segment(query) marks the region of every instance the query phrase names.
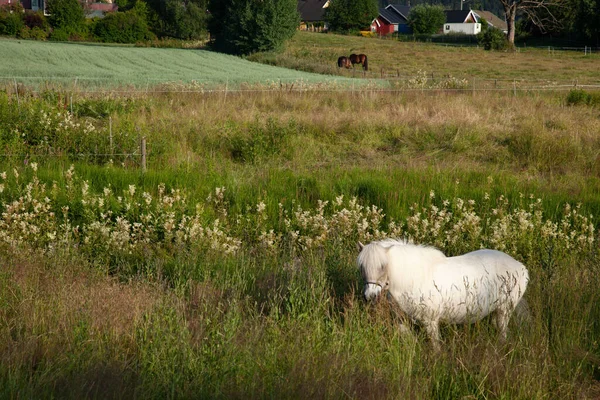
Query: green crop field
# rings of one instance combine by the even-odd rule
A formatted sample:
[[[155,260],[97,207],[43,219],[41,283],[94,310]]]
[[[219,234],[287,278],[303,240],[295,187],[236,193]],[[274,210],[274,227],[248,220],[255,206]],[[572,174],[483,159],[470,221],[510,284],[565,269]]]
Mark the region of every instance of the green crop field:
[[[177,83],[203,85],[227,85],[237,87],[241,84],[255,85],[286,84],[348,84],[348,78],[336,76],[325,76],[255,63],[236,57],[203,50],[146,48],[89,44],[63,43],[0,39],[0,80],[11,82],[15,79],[31,86],[37,83],[51,82],[74,85],[77,78],[77,84],[113,87],[118,85],[151,86],[168,83]]]

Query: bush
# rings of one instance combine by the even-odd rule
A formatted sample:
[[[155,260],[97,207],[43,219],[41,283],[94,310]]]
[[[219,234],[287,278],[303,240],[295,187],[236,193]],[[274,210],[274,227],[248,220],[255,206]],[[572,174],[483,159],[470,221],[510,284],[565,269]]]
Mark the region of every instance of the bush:
[[[25,25],[22,18],[23,12],[23,6],[18,2],[0,6],[0,35],[16,36]]]
[[[266,0],[262,1],[248,0],[237,1],[233,0],[211,0],[210,5],[211,18],[209,25],[213,48],[219,51],[232,54],[250,54],[255,52],[276,50],[282,47],[285,40],[289,39],[294,35],[299,24],[299,15],[297,11],[297,2],[293,0]]]
[[[333,31],[360,35],[360,31],[368,28],[373,20],[378,14],[378,10],[377,1],[371,0],[336,0],[335,2],[331,2],[330,6],[326,8],[324,19],[328,22],[329,30]]]
[[[446,21],[446,16],[443,7],[438,5],[425,5],[421,4],[412,8],[409,14],[408,21],[409,24],[415,34],[433,34],[438,32]]]
[[[22,28],[18,35],[19,38],[25,39],[42,40],[46,40],[48,36],[48,32],[38,27],[30,28],[28,26],[24,26],[26,27]]]
[[[485,50],[504,50],[508,48],[509,44],[505,34],[497,28],[489,27],[485,29],[477,35],[479,45],[483,46]]]
[[[574,105],[583,105],[596,106],[600,105],[600,93],[590,93],[580,89],[575,89],[570,91],[566,99],[567,105],[573,106]]]
[[[102,42],[129,43],[135,43],[139,41],[150,40],[154,39],[155,35],[149,30],[146,18],[146,4],[139,1],[132,10],[124,12],[109,13],[105,17],[97,22],[94,28],[94,33]]]
[[[206,11],[207,5],[207,0],[195,0],[183,2],[176,0],[147,0],[150,13],[148,20],[152,30],[158,36],[162,38],[168,37],[177,39],[188,40],[194,40],[206,38],[206,33],[207,15]]]
[[[74,35],[79,35],[85,32],[85,17],[83,9],[78,0],[48,0],[47,5],[47,11],[50,15],[48,18],[50,24],[54,29],[58,29],[65,32],[68,40],[69,36]],[[52,36],[64,37],[64,33],[57,34]]]

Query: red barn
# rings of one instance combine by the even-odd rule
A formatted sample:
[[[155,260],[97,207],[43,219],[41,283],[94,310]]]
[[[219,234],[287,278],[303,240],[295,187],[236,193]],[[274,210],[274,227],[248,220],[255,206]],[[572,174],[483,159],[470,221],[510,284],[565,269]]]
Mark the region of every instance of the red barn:
[[[410,6],[404,6],[391,4],[383,8],[379,8],[379,16],[375,19],[373,21],[371,25],[371,31],[376,33],[381,36],[390,34],[395,32],[402,33],[410,33],[411,29],[408,25],[408,15],[410,10]]]

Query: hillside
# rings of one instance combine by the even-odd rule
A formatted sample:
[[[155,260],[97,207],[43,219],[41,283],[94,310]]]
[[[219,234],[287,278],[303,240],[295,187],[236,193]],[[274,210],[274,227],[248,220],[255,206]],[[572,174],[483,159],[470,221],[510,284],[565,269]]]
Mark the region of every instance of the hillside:
[[[598,84],[600,80],[600,73],[597,67],[600,55],[573,51],[556,51],[547,47],[541,48],[521,47],[515,52],[486,51],[474,45],[458,47],[452,44],[442,44],[411,42],[320,33],[299,32],[287,43],[285,51],[281,54],[255,55],[253,59],[285,67],[320,73],[340,73],[335,65],[338,56],[354,53],[366,53],[369,58],[369,73],[367,77],[380,78],[382,73],[403,78],[415,76],[421,70],[438,77],[450,75],[459,78],[471,79],[547,81],[558,83],[572,84],[577,79],[579,83],[592,82]],[[352,76],[352,72],[341,71],[341,73]]]

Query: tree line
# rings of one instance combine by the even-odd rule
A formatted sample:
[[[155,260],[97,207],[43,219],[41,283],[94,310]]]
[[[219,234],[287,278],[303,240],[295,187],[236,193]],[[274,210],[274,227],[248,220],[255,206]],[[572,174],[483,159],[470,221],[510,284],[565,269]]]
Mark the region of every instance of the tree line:
[[[86,5],[78,0],[47,0],[47,17],[41,12],[25,12],[19,2],[0,6],[0,35],[46,40],[80,40],[123,43],[133,43],[167,39],[186,40],[207,40],[215,50],[235,54],[247,54],[280,49],[285,41],[293,36],[300,22],[300,17],[297,11],[297,0],[115,0],[119,11],[107,13],[103,18],[86,18]],[[505,16],[509,27],[508,42],[512,45],[518,32],[534,35],[548,34],[572,38],[593,46],[600,46],[600,0],[441,0],[435,4],[425,3],[429,0],[399,0],[412,7],[408,22],[418,33],[431,33],[422,26],[433,24],[437,26],[443,24],[441,20],[444,9],[457,9],[457,2],[467,8],[497,11],[500,18]],[[350,33],[368,29],[373,19],[377,17],[379,7],[387,4],[389,0],[332,0],[325,13],[325,19],[331,31]]]
[[[0,6],[0,35],[29,39],[66,41],[73,40],[124,43],[135,43],[167,39],[186,40],[210,40],[210,45],[216,50],[234,54],[248,54],[260,51],[276,50],[295,33],[300,21],[296,0],[115,0],[119,11],[105,13],[104,17],[86,18],[88,5],[77,0],[47,0],[47,16],[41,11],[25,11],[19,2]]]

